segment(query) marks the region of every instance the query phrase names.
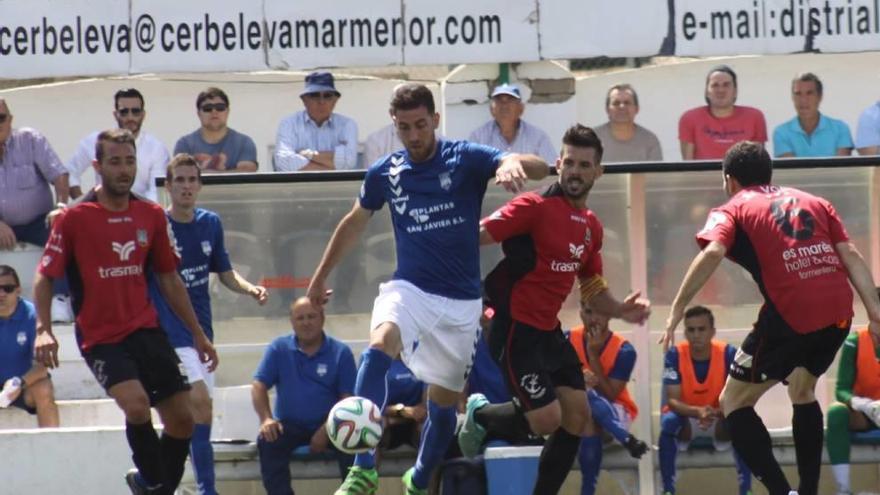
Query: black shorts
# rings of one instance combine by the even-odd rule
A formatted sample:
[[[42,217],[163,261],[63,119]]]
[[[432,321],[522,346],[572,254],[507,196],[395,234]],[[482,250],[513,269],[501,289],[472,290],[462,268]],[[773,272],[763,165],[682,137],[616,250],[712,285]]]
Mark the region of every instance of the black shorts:
[[[500,317],[496,312],[496,316],[492,321],[492,326],[489,343],[490,352],[500,368],[515,405],[525,411],[534,410],[550,404],[556,399],[555,388],[562,386],[583,390],[585,385],[579,359],[574,349],[559,327],[551,331],[540,330],[523,323]]]
[[[832,363],[839,349],[850,332],[851,321],[843,321],[810,333],[802,334],[796,332],[769,311],[762,311],[753,329],[747,336],[737,353],[730,370],[730,376],[735,379],[751,383],[761,383],[771,380],[783,381],[797,367],[802,367],[815,377],[822,375]]]
[[[159,328],[143,328],[137,330],[118,343],[96,345],[87,351],[83,352],[83,356],[99,384],[106,390],[117,384],[127,380],[139,380],[146,392],[152,406],[181,391],[188,391],[190,387],[186,373],[176,353],[170,344],[164,331]]]

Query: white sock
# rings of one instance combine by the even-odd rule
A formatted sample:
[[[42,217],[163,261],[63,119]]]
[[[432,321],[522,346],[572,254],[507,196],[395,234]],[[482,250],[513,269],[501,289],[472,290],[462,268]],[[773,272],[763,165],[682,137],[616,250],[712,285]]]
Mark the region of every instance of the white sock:
[[[838,486],[838,491],[844,493],[850,493],[850,464],[837,464],[832,466],[832,471]]]

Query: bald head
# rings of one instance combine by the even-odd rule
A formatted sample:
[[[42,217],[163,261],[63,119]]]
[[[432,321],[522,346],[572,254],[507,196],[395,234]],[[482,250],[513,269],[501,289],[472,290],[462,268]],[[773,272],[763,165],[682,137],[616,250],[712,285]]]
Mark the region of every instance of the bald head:
[[[323,333],[324,315],[322,309],[313,305],[307,297],[300,297],[293,301],[290,306],[290,321],[295,334],[301,347],[319,344],[323,337]]]

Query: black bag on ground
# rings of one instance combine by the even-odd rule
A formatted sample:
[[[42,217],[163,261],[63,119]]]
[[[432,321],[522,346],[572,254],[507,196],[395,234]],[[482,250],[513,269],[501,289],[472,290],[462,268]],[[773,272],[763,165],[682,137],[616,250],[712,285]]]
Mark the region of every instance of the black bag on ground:
[[[439,491],[440,495],[488,495],[486,474],[482,455],[472,459],[464,458],[456,458],[445,461],[441,466],[440,471],[441,486]]]

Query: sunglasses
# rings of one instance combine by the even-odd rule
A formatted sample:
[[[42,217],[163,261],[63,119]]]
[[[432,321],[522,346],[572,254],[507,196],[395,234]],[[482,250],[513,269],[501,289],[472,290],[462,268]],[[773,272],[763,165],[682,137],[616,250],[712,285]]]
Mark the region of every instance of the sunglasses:
[[[216,103],[212,104],[208,103],[210,104],[205,104],[200,107],[200,110],[205,113],[209,113],[213,111],[222,112],[226,111],[228,107],[226,103]]]
[[[0,124],[4,124],[9,116],[9,114],[0,114]]]
[[[8,285],[0,285],[0,290],[1,290],[6,293],[9,294],[13,293],[18,287],[18,285],[10,284]]]
[[[320,99],[327,100],[331,100],[337,97],[337,94],[334,92],[316,92],[314,93],[307,93],[305,96],[310,99],[316,100]]]
[[[142,108],[121,108],[117,109],[117,113],[122,116],[127,116],[130,114],[133,116],[138,116],[142,114],[143,110]]]

